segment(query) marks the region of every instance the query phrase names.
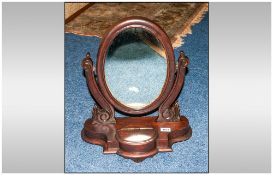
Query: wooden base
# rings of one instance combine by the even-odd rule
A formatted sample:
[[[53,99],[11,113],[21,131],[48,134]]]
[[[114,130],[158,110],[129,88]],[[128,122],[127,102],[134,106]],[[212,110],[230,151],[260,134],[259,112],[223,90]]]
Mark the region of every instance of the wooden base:
[[[94,122],[92,118],[85,121],[84,127],[81,134],[84,141],[93,144],[101,145],[103,148],[103,153],[108,154],[117,154],[127,158],[131,159],[136,162],[142,162],[145,158],[153,156],[159,152],[168,152],[172,151],[172,144],[186,140],[191,137],[192,131],[187,118],[183,116],[180,116],[180,121],[170,122],[156,122],[157,117],[136,117],[116,118],[116,124],[103,124]]]

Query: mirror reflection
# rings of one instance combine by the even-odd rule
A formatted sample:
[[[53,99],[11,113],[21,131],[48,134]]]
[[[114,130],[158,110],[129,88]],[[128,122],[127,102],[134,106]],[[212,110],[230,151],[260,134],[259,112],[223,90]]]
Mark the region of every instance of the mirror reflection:
[[[141,109],[155,101],[161,93],[167,74],[167,63],[165,51],[162,45],[151,33],[144,29],[140,28],[129,28],[118,34],[108,49],[105,62],[105,79],[108,87],[114,98],[115,98],[121,103],[128,107],[135,109]]]

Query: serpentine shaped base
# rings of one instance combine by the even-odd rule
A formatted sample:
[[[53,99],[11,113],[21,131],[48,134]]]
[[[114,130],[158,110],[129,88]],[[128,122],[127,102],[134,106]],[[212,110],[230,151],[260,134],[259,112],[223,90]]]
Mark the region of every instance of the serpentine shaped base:
[[[94,117],[89,119],[85,121],[84,127],[81,133],[83,140],[89,143],[99,145],[103,147],[103,153],[108,154],[117,154],[126,158],[131,159],[136,162],[140,162],[148,157],[152,157],[159,152],[168,152],[172,151],[172,144],[186,140],[191,137],[192,131],[187,118],[181,115],[179,121],[169,122],[156,122],[157,116],[155,117],[136,117],[116,118],[116,123],[112,123],[105,124],[94,122]]]

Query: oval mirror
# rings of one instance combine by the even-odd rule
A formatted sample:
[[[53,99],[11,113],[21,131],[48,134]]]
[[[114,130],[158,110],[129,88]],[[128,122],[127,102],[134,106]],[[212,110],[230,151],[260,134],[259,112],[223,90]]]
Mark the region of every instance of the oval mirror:
[[[144,108],[156,100],[160,95],[165,83],[167,75],[167,62],[165,50],[160,42],[156,38],[156,37],[147,30],[142,28],[128,28],[119,33],[114,39],[108,48],[106,55],[104,67],[105,73],[105,80],[109,90],[114,98],[122,104],[135,110]]]

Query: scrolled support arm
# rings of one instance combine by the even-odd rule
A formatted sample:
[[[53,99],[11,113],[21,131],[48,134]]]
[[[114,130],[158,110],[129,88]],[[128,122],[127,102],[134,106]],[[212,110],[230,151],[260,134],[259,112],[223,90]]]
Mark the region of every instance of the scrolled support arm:
[[[82,66],[85,72],[85,74],[87,81],[88,87],[98,106],[93,108],[93,118],[94,122],[103,123],[114,123],[116,122],[114,116],[114,108],[108,102],[104,97],[98,87],[95,77],[95,68],[93,64],[93,62],[90,56],[90,53],[88,52],[82,62]]]
[[[176,72],[176,79],[173,87],[170,94],[162,104],[159,109],[159,116],[157,120],[158,121],[178,121],[180,120],[179,107],[177,102],[175,102],[182,88],[184,83],[184,79],[187,65],[189,64],[189,60],[187,56],[185,55],[183,51],[181,51],[178,60],[178,66]]]

